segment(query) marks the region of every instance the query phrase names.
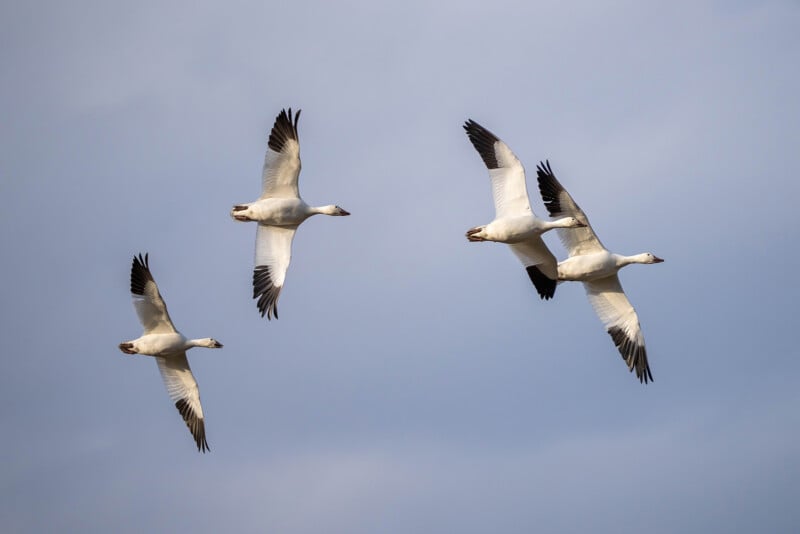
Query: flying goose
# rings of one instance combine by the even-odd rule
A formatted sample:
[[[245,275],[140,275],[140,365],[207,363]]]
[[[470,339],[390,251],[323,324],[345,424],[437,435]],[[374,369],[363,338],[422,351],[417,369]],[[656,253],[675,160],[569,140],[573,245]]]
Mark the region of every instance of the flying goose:
[[[469,139],[481,157],[489,172],[495,208],[495,219],[488,224],[469,229],[466,233],[467,239],[472,242],[487,241],[506,243],[523,264],[531,281],[542,299],[551,299],[555,293],[557,274],[556,259],[541,239],[543,233],[555,228],[568,229],[585,226],[574,217],[568,216],[552,221],[546,221],[538,218],[531,209],[526,186],[525,172],[521,163],[507,145],[496,136],[473,120],[468,119],[463,126]]]
[[[158,288],[149,268],[149,259],[147,253],[143,259],[140,253],[138,257],[134,256],[131,271],[131,291],[135,308],[144,329],[143,335],[137,339],[120,343],[119,348],[124,354],[138,354],[154,356],[169,395],[193,436],[199,452],[206,452],[209,448],[206,438],[203,413],[201,405],[198,386],[192,373],[186,355],[186,350],[193,347],[221,348],[222,344],[212,338],[188,339],[176,330],[169,316],[166,305],[159,292]]]
[[[644,339],[636,312],[624,293],[617,274],[622,267],[634,263],[647,264],[660,263],[665,261],[649,252],[630,256],[625,256],[612,253],[605,248],[593,230],[586,215],[556,178],[551,169],[548,161],[537,166],[537,176],[541,196],[551,217],[572,216],[585,224],[583,228],[557,232],[570,256],[558,264],[558,281],[583,281],[589,301],[624,359],[630,371],[635,369],[637,378],[644,383],[653,380],[647,358]]]
[[[336,216],[346,216],[351,214],[336,205],[313,207],[304,202],[298,192],[298,179],[301,167],[297,126],[301,110],[293,118],[291,108],[279,112],[270,134],[262,173],[262,193],[257,201],[235,205],[230,214],[235,220],[243,222],[253,221],[258,223],[257,227],[253,281],[253,299],[258,298],[257,305],[262,317],[266,314],[268,319],[278,318],[277,303],[291,258],[292,241],[299,225],[312,215],[321,214]]]

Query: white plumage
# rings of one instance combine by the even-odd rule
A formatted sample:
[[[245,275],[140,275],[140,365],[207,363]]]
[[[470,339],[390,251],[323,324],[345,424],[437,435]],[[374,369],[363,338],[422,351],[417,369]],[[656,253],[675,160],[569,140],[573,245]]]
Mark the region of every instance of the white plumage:
[[[537,166],[537,175],[540,192],[545,205],[552,217],[572,216],[585,225],[581,228],[567,231],[559,230],[558,234],[570,257],[558,264],[558,281],[582,281],[590,302],[631,371],[635,369],[637,378],[644,383],[653,380],[648,361],[644,339],[636,312],[624,293],[617,274],[622,267],[633,263],[650,264],[665,261],[649,252],[630,256],[625,256],[609,252],[602,244],[592,228],[586,215],[555,177],[548,162]]]
[[[299,195],[298,180],[301,167],[297,127],[300,111],[293,118],[291,109],[279,112],[269,137],[262,175],[262,194],[256,202],[235,205],[230,213],[233,218],[243,222],[253,221],[258,223],[253,281],[253,298],[258,299],[257,306],[262,316],[278,318],[277,303],[291,259],[291,246],[297,227],[310,216],[320,214],[335,216],[347,216],[348,212],[335,205],[312,207],[305,203]]]
[[[193,347],[221,348],[222,344],[212,338],[188,339],[176,330],[171,320],[165,303],[161,296],[156,283],[149,269],[149,256],[139,257],[134,256],[131,271],[131,291],[135,308],[144,329],[143,335],[134,340],[121,343],[119,347],[125,354],[141,354],[155,357],[164,383],[168,393],[189,429],[197,445],[199,451],[206,452],[209,448],[206,438],[203,410],[200,401],[199,389],[190,368],[185,351]]]
[[[576,228],[583,225],[573,217],[566,217],[553,221],[542,220],[532,211],[526,187],[525,171],[521,163],[508,146],[496,136],[474,121],[469,120],[463,125],[468,137],[486,165],[490,178],[495,208],[495,219],[486,225],[471,228],[466,234],[469,241],[490,241],[506,243],[526,268],[528,275],[542,299],[553,298],[557,282],[556,259],[541,239],[543,233],[555,228]]]

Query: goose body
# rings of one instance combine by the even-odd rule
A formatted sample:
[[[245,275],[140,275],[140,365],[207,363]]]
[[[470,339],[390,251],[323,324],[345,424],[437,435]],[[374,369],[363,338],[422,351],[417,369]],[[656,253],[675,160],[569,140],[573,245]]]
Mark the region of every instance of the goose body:
[[[206,452],[209,448],[206,438],[203,413],[197,383],[191,371],[186,354],[187,350],[193,347],[222,348],[222,344],[212,338],[188,339],[175,328],[169,316],[166,305],[150,272],[148,255],[134,257],[131,270],[131,291],[138,316],[144,328],[144,334],[136,339],[118,344],[120,349],[124,354],[141,354],[155,357],[164,383],[171,398],[194,438],[199,451]]]
[[[633,256],[624,256],[604,250],[599,252],[589,253],[570,257],[558,264],[558,280],[563,281],[589,281],[614,275],[623,267],[635,263],[658,263],[664,260],[657,259],[653,262],[654,256],[645,254]]]
[[[299,198],[265,198],[252,203],[243,204],[235,206],[232,216],[241,222],[255,221],[268,226],[277,226],[296,227],[308,218],[316,214],[339,215],[345,215],[339,207],[333,205],[318,207],[312,207]]]
[[[278,318],[277,303],[291,259],[291,247],[295,232],[300,224],[313,215],[346,216],[350,213],[335,205],[329,205],[316,207],[308,205],[299,195],[298,180],[301,167],[297,127],[300,111],[293,118],[291,109],[281,111],[276,119],[270,134],[262,174],[262,196],[254,202],[238,204],[231,209],[231,216],[237,221],[258,223],[256,238],[255,263],[253,279],[253,298],[258,299],[257,306],[262,316]]]
[[[507,244],[525,267],[531,281],[542,299],[553,298],[557,282],[557,260],[541,239],[542,233],[557,228],[577,228],[584,225],[570,215],[550,222],[538,218],[531,208],[526,186],[524,167],[508,146],[495,135],[474,121],[468,120],[463,126],[469,139],[487,167],[491,181],[496,218],[488,224],[472,228],[465,233],[469,241],[493,241]]]
[[[174,333],[166,333],[146,334],[135,340],[123,343],[126,349],[122,351],[128,354],[139,354],[153,356],[167,357],[182,353],[188,349],[194,347],[220,348],[212,338],[196,339],[189,339],[180,333],[176,332]]]
[[[628,256],[612,253],[605,248],[593,230],[585,214],[556,178],[548,162],[537,166],[537,177],[541,196],[548,211],[552,217],[571,216],[584,223],[584,227],[567,232],[559,231],[558,235],[568,251],[569,257],[557,265],[558,281],[578,281],[583,283],[590,302],[626,363],[630,371],[635,371],[640,382],[646,383],[653,380],[647,357],[644,338],[637,314],[624,292],[618,277],[618,271],[625,266],[636,263],[643,264],[660,263],[664,261],[651,253],[645,253]]]
[[[493,241],[510,245],[538,239],[544,232],[561,227],[561,224],[542,220],[532,214],[513,217],[512,216],[496,219],[486,225],[471,229],[468,236],[471,241]],[[568,219],[567,224],[572,224]]]

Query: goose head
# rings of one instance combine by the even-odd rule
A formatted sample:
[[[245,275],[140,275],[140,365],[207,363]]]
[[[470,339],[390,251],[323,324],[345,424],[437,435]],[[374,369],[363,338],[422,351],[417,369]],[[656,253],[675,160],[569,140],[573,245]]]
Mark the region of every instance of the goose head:
[[[637,256],[639,263],[647,264],[651,264],[664,262],[664,260],[658,257],[651,253],[647,252]]]
[[[565,228],[578,228],[587,227],[587,224],[580,221],[574,217],[565,217],[559,221],[563,226]]]
[[[205,338],[198,340],[198,346],[210,348],[221,348],[224,346],[220,342],[212,338]]]
[[[329,206],[324,206],[318,209],[319,213],[328,215],[333,216],[348,216],[351,214],[342,208],[336,205],[327,205]]]

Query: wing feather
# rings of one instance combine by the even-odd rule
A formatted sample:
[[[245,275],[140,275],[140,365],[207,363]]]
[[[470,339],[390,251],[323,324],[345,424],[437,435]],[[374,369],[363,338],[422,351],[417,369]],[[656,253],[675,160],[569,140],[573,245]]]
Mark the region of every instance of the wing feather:
[[[293,120],[291,107],[287,110],[282,110],[276,119],[270,134],[264,162],[262,177],[262,194],[260,198],[274,197],[287,198],[299,198],[298,179],[301,168],[301,162],[299,154],[299,140],[297,126],[301,110],[298,110]]]
[[[547,300],[553,297],[557,286],[557,264],[556,259],[540,236],[520,243],[508,244],[512,251],[524,265],[531,281],[542,299]]]
[[[135,308],[138,316],[146,334],[171,333],[177,332],[171,320],[165,303],[161,296],[156,283],[149,269],[149,255],[145,253],[144,257],[140,254],[133,258],[131,273],[131,291]]]
[[[637,378],[644,383],[653,380],[647,358],[644,338],[636,312],[626,296],[619,281],[617,274],[605,278],[584,282],[588,298],[597,315],[603,323],[631,372],[635,369]]]
[[[557,229],[559,237],[571,256],[581,255],[606,250],[591,227],[588,218],[571,196],[556,178],[551,169],[549,161],[537,165],[537,177],[541,196],[550,216],[554,218],[567,217],[574,217],[587,226],[579,228],[561,228]]]
[[[190,431],[200,452],[205,452],[210,450],[206,437],[203,412],[201,404],[198,385],[191,371],[185,352],[179,355],[167,357],[156,357],[161,376],[170,398],[175,405]]]
[[[291,246],[297,227],[284,227],[270,226],[259,224],[257,230],[255,256],[255,265],[253,279],[253,298],[258,299],[257,305],[262,317],[266,314],[268,319],[278,318],[277,301],[284,282],[291,258]]]
[[[496,214],[496,218],[525,215],[532,213],[526,185],[524,168],[519,160],[507,145],[495,135],[471,119],[465,122],[464,127],[469,139],[484,162],[489,172]]]

